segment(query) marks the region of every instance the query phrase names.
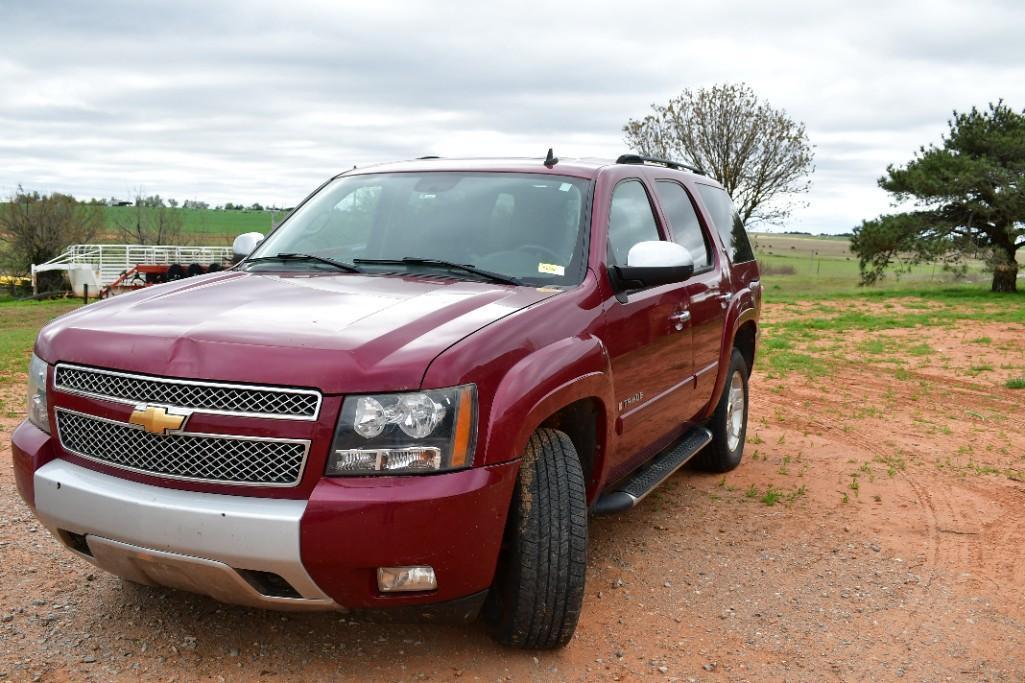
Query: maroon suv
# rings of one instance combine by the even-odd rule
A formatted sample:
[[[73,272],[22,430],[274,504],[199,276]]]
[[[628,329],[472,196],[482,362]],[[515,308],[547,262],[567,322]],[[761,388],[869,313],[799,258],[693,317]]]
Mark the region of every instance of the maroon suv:
[[[230,270],[157,286],[84,307],[47,325],[38,336],[30,367],[29,417],[12,436],[19,492],[56,537],[78,556],[129,580],[202,592],[220,600],[269,608],[440,613],[468,620],[483,612],[501,642],[526,647],[556,647],[570,640],[582,606],[589,513],[625,512],[688,460],[719,473],[739,465],[745,439],[748,377],[754,360],[760,308],[759,272],[747,236],[726,192],[715,182],[678,164],[627,154],[614,162],[549,158],[543,161],[426,159],[349,171],[326,182],[265,239],[252,233],[236,240],[242,261]]]

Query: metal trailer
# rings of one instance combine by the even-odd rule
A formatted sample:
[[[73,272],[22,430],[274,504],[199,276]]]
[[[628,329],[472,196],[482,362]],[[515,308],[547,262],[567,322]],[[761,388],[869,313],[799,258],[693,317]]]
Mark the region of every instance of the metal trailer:
[[[73,244],[61,255],[42,264],[32,264],[31,271],[33,293],[38,294],[37,273],[52,271],[66,271],[75,296],[84,296],[86,292],[101,297],[166,281],[220,269],[233,261],[232,247],[108,244]]]

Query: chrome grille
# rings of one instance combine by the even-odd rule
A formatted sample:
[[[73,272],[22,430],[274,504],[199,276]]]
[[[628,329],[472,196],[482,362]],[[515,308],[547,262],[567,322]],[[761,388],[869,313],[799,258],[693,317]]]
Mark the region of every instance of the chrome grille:
[[[55,387],[61,391],[130,404],[145,403],[186,408],[201,412],[292,419],[316,420],[322,396],[316,390],[250,386],[154,377],[62,364],[58,364],[55,374]]]
[[[310,443],[299,440],[276,440],[219,435],[182,433],[164,436],[154,435],[132,425],[57,408],[56,414],[59,439],[63,448],[79,456],[128,470],[170,478],[248,485],[293,486],[299,482]]]

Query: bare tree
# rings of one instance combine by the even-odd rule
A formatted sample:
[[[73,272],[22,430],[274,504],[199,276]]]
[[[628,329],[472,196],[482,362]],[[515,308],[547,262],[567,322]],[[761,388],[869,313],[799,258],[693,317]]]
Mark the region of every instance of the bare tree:
[[[758,98],[747,84],[723,84],[695,91],[687,90],[664,105],[652,104],[652,113],[639,120],[630,119],[624,127],[626,144],[641,154],[687,162],[702,169],[722,184],[732,197],[745,223],[781,221],[790,215],[795,205],[795,196],[809,190],[814,152],[806,134],[804,124],[793,120],[783,110],[775,109]]]
[[[185,239],[184,232],[184,217],[181,209],[167,206],[164,200],[157,195],[151,196],[143,196],[139,193],[127,214],[114,220],[119,236],[126,242],[134,244],[183,244]]]
[[[32,264],[42,263],[58,255],[70,244],[89,242],[103,226],[103,206],[79,203],[72,196],[61,194],[41,195],[37,192],[27,193],[20,187],[7,203],[0,203],[0,241],[5,247],[2,254],[5,268],[16,274],[28,273]],[[40,286],[45,289],[60,287],[61,273],[42,273]]]

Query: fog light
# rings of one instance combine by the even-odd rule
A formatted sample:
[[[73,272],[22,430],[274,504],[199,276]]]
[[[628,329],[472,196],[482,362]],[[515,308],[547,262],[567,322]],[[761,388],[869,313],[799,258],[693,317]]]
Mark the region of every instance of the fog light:
[[[407,567],[382,567],[377,570],[378,587],[381,592],[402,592],[435,590],[437,586],[436,576],[432,567],[428,566],[409,566]]]

